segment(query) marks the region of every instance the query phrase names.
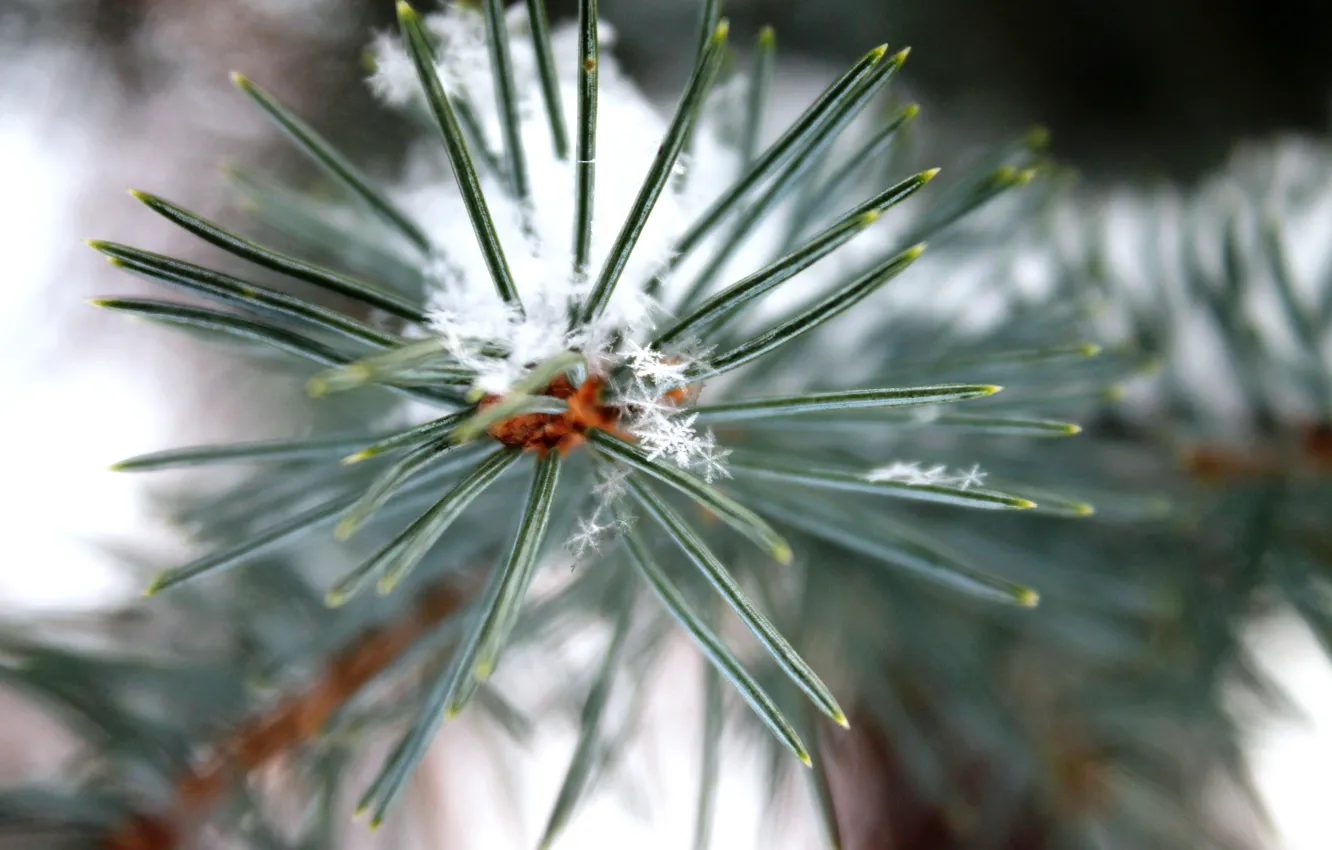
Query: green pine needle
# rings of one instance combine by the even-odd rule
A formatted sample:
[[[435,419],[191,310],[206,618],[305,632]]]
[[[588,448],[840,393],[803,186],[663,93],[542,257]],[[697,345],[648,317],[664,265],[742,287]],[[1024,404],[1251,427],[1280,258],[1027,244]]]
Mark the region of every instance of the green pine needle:
[[[830,691],[763,614],[748,601],[731,575],[699,537],[672,508],[632,477],[628,483],[635,500],[662,526],[772,656],[774,660],[810,698],[818,708],[843,727],[849,725],[845,715]]]
[[[609,300],[651,212],[667,183],[690,130],[697,119],[722,59],[729,29],[728,23],[724,20],[718,24],[700,55],[680,103],[636,199],[615,241],[581,313],[582,322],[587,323],[599,316]]]
[[[777,706],[714,633],[689,606],[678,589],[650,555],[650,549],[635,530],[626,536],[627,549],[635,566],[673,616],[686,630],[719,671],[728,679],[764,723],[784,745],[805,765],[811,764],[810,756],[799,736]]]
[[[498,294],[508,303],[520,309],[521,303],[469,152],[453,108],[434,67],[433,52],[419,17],[407,2],[399,2],[396,7],[403,38],[427,98],[428,103],[443,139],[454,176],[467,208],[468,214]]]
[[[370,180],[333,146],[275,98],[238,72],[232,72],[232,82],[256,104],[314,161],[340,182],[355,196],[359,198],[373,211],[401,233],[411,243],[423,253],[428,253],[432,246],[424,232],[379,191],[372,184]]]

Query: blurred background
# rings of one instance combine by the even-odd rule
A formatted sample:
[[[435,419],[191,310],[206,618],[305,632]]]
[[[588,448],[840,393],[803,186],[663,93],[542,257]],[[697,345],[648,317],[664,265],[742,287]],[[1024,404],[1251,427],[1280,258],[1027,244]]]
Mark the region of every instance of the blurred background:
[[[755,32],[762,23],[776,26],[784,53],[841,64],[863,52],[865,41],[882,37],[895,46],[913,46],[911,84],[941,110],[1000,130],[1045,123],[1054,133],[1054,153],[1090,174],[1195,177],[1219,165],[1237,140],[1285,130],[1320,132],[1327,128],[1332,72],[1327,40],[1332,32],[1332,5],[1315,0],[1122,0],[1112,3],[1048,0],[822,0],[732,0],[725,9],[737,33]],[[299,62],[311,90],[341,90],[357,70],[345,60],[359,51],[367,27],[389,27],[393,4],[376,0],[236,0],[220,5],[185,0],[7,0],[7,26],[33,39],[86,47],[122,87],[144,94],[171,74],[203,70],[230,56],[266,56],[273,63]],[[685,69],[696,12],[690,0],[604,0],[600,9],[622,32],[621,60],[646,84],[670,87]],[[361,93],[324,103],[333,114],[349,115],[366,100]],[[574,0],[553,0],[548,6],[554,19],[573,14]]]
[[[408,129],[375,103],[362,83],[360,56],[370,31],[392,26],[390,0],[0,0],[0,251],[6,259],[0,287],[0,445],[6,446],[8,504],[0,516],[6,539],[0,572],[0,612],[39,607],[92,607],[134,591],[105,556],[108,543],[163,554],[176,543],[153,536],[150,505],[139,484],[102,472],[109,461],[161,446],[282,432],[287,411],[265,406],[265,385],[206,351],[159,334],[143,335],[84,306],[85,297],[134,287],[79,244],[84,237],[115,239],[189,256],[191,240],[135,208],[124,187],[159,191],[223,222],[235,217],[215,173],[220,162],[241,161],[299,177],[304,166],[232,91],[226,73],[234,68],[281,88],[289,103],[362,163],[391,163]],[[1305,0],[727,0],[733,33],[748,34],[769,23],[779,32],[780,91],[792,92],[788,115],[823,79],[879,41],[914,47],[904,80],[948,145],[963,148],[1041,123],[1052,131],[1051,153],[1093,183],[1196,180],[1221,164],[1238,144],[1291,133],[1326,134],[1332,102],[1332,2]],[[1316,850],[1332,843],[1320,797],[1327,784],[1318,767],[1332,760],[1332,678],[1313,643],[1299,627],[1279,620],[1256,629],[1254,639],[1308,715],[1304,721],[1266,729],[1254,742],[1256,769],[1288,850]],[[698,5],[688,0],[601,0],[601,13],[619,30],[618,58],[649,92],[673,100],[692,56]],[[0,697],[0,781],[49,769],[59,745],[29,731],[36,720]],[[737,780],[717,832],[717,846],[746,846],[755,839],[735,825],[754,821],[758,807]],[[571,846],[618,846],[643,826],[611,799],[595,818],[605,845],[570,837]],[[570,16],[572,0],[549,0],[552,18]],[[643,847],[677,843],[642,833]],[[689,773],[665,765],[687,787]]]

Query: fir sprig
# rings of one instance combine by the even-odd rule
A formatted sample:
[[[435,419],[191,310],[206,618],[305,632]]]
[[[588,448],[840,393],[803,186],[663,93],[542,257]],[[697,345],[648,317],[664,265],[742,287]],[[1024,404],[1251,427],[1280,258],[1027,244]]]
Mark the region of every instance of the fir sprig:
[[[903,371],[865,304],[910,270],[931,238],[1032,175],[1027,149],[954,184],[936,204],[904,217],[891,237],[870,246],[855,238],[931,184],[938,168],[863,189],[854,160],[824,176],[821,168],[903,65],[908,52],[874,48],[827,88],[789,129],[761,151],[756,140],[769,89],[773,38],[761,32],[739,154],[719,143],[710,106],[730,29],[710,4],[693,72],[637,185],[594,184],[608,149],[604,119],[616,105],[599,90],[607,72],[597,44],[596,3],[583,2],[567,69],[539,2],[528,2],[532,43],[516,40],[495,0],[478,10],[459,4],[432,20],[399,2],[402,68],[378,62],[388,89],[414,78],[417,92],[404,97],[437,127],[454,181],[434,187],[465,213],[473,244],[442,243],[406,193],[382,189],[272,96],[239,74],[235,83],[366,211],[407,243],[382,246],[402,275],[352,275],[277,252],[155,195],[134,193],[150,209],[238,259],[343,300],[340,308],[128,246],[92,243],[117,265],[222,305],[215,309],[141,299],[101,299],[102,307],[272,348],[321,367],[307,384],[311,394],[354,393],[366,397],[364,432],[153,453],[116,464],[124,472],[234,462],[270,464],[256,481],[288,479],[300,496],[266,511],[236,499],[237,520],[219,551],[159,575],[151,593],[235,568],[280,545],[295,549],[331,525],[338,540],[370,538],[378,548],[326,587],[329,605],[347,605],[364,590],[416,592],[448,570],[470,574],[466,601],[449,620],[458,636],[429,668],[404,734],[361,800],[379,824],[441,724],[479,695],[513,639],[526,633],[524,606],[539,568],[559,551],[559,532],[578,522],[585,552],[574,587],[597,587],[601,574],[636,573],[784,747],[808,765],[817,731],[805,712],[775,694],[793,686],[822,714],[844,727],[850,722],[833,691],[855,684],[820,677],[767,611],[783,594],[732,544],[738,534],[789,576],[819,547],[832,546],[875,575],[885,566],[984,600],[1034,606],[1036,592],[968,565],[917,535],[896,535],[868,517],[899,499],[986,510],[1043,508],[1029,496],[981,486],[980,466],[963,475],[886,455],[877,437],[828,448],[836,415],[881,434],[892,410],[924,409],[920,431],[1030,437],[1073,434],[1077,426],[1036,416],[941,415],[939,405],[980,402],[1000,390],[988,377],[941,385],[933,376],[1093,354],[1086,345],[1007,354],[1007,333],[934,335],[935,357]],[[636,592],[602,594],[592,611],[616,623],[602,672],[584,706],[586,728],[543,842],[553,842],[585,788],[615,670],[637,636],[626,615]],[[866,343],[824,374],[800,365],[814,346],[828,346],[830,326],[859,317],[873,329]],[[310,210],[267,188],[249,194],[266,220],[289,223],[289,233],[331,233]],[[698,597],[708,586],[765,650],[757,660],[729,644]],[[708,156],[734,163],[728,185],[672,187],[673,175],[709,167]],[[501,164],[479,168],[477,114],[496,118],[503,139]],[[875,130],[860,157],[881,156],[916,110],[912,106]],[[552,173],[574,206],[557,229],[544,187]],[[565,97],[577,103],[574,160],[563,140]],[[624,218],[610,222],[598,211],[607,192],[623,200]],[[858,494],[853,513],[841,514],[823,491]],[[741,250],[767,228],[766,258],[754,261]],[[489,77],[464,62],[479,45],[491,56]],[[845,376],[868,375],[869,388],[824,389]],[[318,240],[307,249],[333,254],[359,247]],[[653,231],[664,207],[679,220],[671,230]],[[533,120],[551,146],[525,144]],[[809,499],[815,511],[792,509],[792,498]],[[784,679],[771,686],[763,674],[771,665]],[[801,422],[821,439],[798,439]],[[1081,502],[1052,495],[1054,508]],[[898,369],[900,385],[878,380]],[[559,250],[544,238],[559,229]],[[727,533],[699,524],[715,518]]]

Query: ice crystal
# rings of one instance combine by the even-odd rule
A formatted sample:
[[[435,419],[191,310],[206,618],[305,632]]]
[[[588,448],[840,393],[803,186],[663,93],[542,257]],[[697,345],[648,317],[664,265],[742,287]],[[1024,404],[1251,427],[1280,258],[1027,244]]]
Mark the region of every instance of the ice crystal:
[[[946,465],[938,464],[927,467],[916,461],[898,461],[872,470],[865,475],[866,480],[873,482],[896,482],[916,486],[926,486],[937,485],[954,486],[964,490],[983,484],[987,474],[977,465],[973,465],[970,469],[950,471]]]
[[[591,514],[581,517],[576,522],[578,527],[565,543],[565,548],[576,562],[601,551],[609,541],[633,524],[634,519],[619,502],[625,494],[629,470],[623,467],[598,467],[598,483],[592,487],[594,506]]]

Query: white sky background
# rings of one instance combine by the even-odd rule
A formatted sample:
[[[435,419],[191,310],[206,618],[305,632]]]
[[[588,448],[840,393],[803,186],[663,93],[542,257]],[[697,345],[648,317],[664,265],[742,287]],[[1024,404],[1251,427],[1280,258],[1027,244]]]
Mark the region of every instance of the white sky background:
[[[7,492],[2,518],[6,546],[4,570],[0,570],[0,605],[93,604],[115,586],[101,559],[85,544],[93,538],[120,533],[140,519],[134,483],[105,473],[109,452],[151,445],[159,418],[140,385],[128,374],[134,365],[86,335],[87,321],[69,321],[75,311],[92,312],[81,300],[91,292],[86,282],[92,264],[73,261],[72,255],[82,250],[75,227],[89,185],[100,182],[91,164],[101,152],[90,129],[103,116],[79,109],[83,120],[70,122],[65,108],[73,96],[62,92],[57,82],[80,70],[77,55],[30,52],[3,67],[4,88],[0,90],[0,184],[8,201],[0,209],[0,255],[6,257],[0,283],[0,392],[6,414],[0,418],[0,445],[5,445]],[[97,104],[101,93],[91,91],[77,98],[81,106]]]
[[[1258,786],[1263,790],[1271,815],[1282,835],[1285,850],[1326,850],[1332,842],[1332,820],[1328,807],[1328,795],[1332,785],[1327,765],[1332,765],[1332,667],[1311,633],[1297,618],[1287,616],[1273,619],[1254,630],[1253,641],[1261,657],[1265,659],[1278,684],[1286,688],[1304,717],[1269,723],[1255,732],[1251,740],[1253,768]]]
[[[137,541],[159,551],[171,544],[155,538],[140,479],[106,472],[107,463],[142,451],[236,434],[255,390],[218,394],[230,374],[199,351],[98,312],[83,302],[90,295],[136,291],[128,276],[114,275],[80,240],[92,236],[144,243],[170,251],[173,238],[122,193],[127,184],[160,190],[178,183],[188,187],[183,200],[207,199],[197,175],[257,144],[259,125],[230,111],[232,101],[218,100],[216,109],[194,106],[181,123],[175,109],[200,90],[182,87],[130,105],[86,54],[7,50],[0,34],[0,255],[6,259],[0,275],[0,444],[6,452],[0,528],[6,541],[0,573],[0,610],[92,605],[135,589],[117,577],[96,542]],[[1326,765],[1332,762],[1332,672],[1303,628],[1278,621],[1255,638],[1308,715],[1308,723],[1276,726],[1256,735],[1255,768],[1285,842],[1283,850],[1327,850]],[[692,829],[698,731],[680,718],[697,715],[697,658],[676,652],[670,682],[654,700],[649,723],[672,729],[672,737],[653,736],[630,762],[629,776],[654,803],[653,820],[645,821],[621,792],[603,791],[571,822],[563,847],[653,850],[688,846]],[[518,788],[523,824],[493,824],[467,836],[455,831],[448,846],[483,850],[530,845],[559,784],[574,738],[571,726],[553,726],[522,759]],[[761,846],[758,766],[734,747],[727,757],[713,846],[732,849]],[[445,772],[447,808],[455,812],[482,805],[492,791],[457,769]],[[455,734],[449,752],[434,751],[439,761],[475,765],[491,754]],[[795,108],[814,88],[808,78],[783,86]],[[227,91],[221,67],[205,98]],[[790,836],[793,846],[810,846],[808,836]]]

